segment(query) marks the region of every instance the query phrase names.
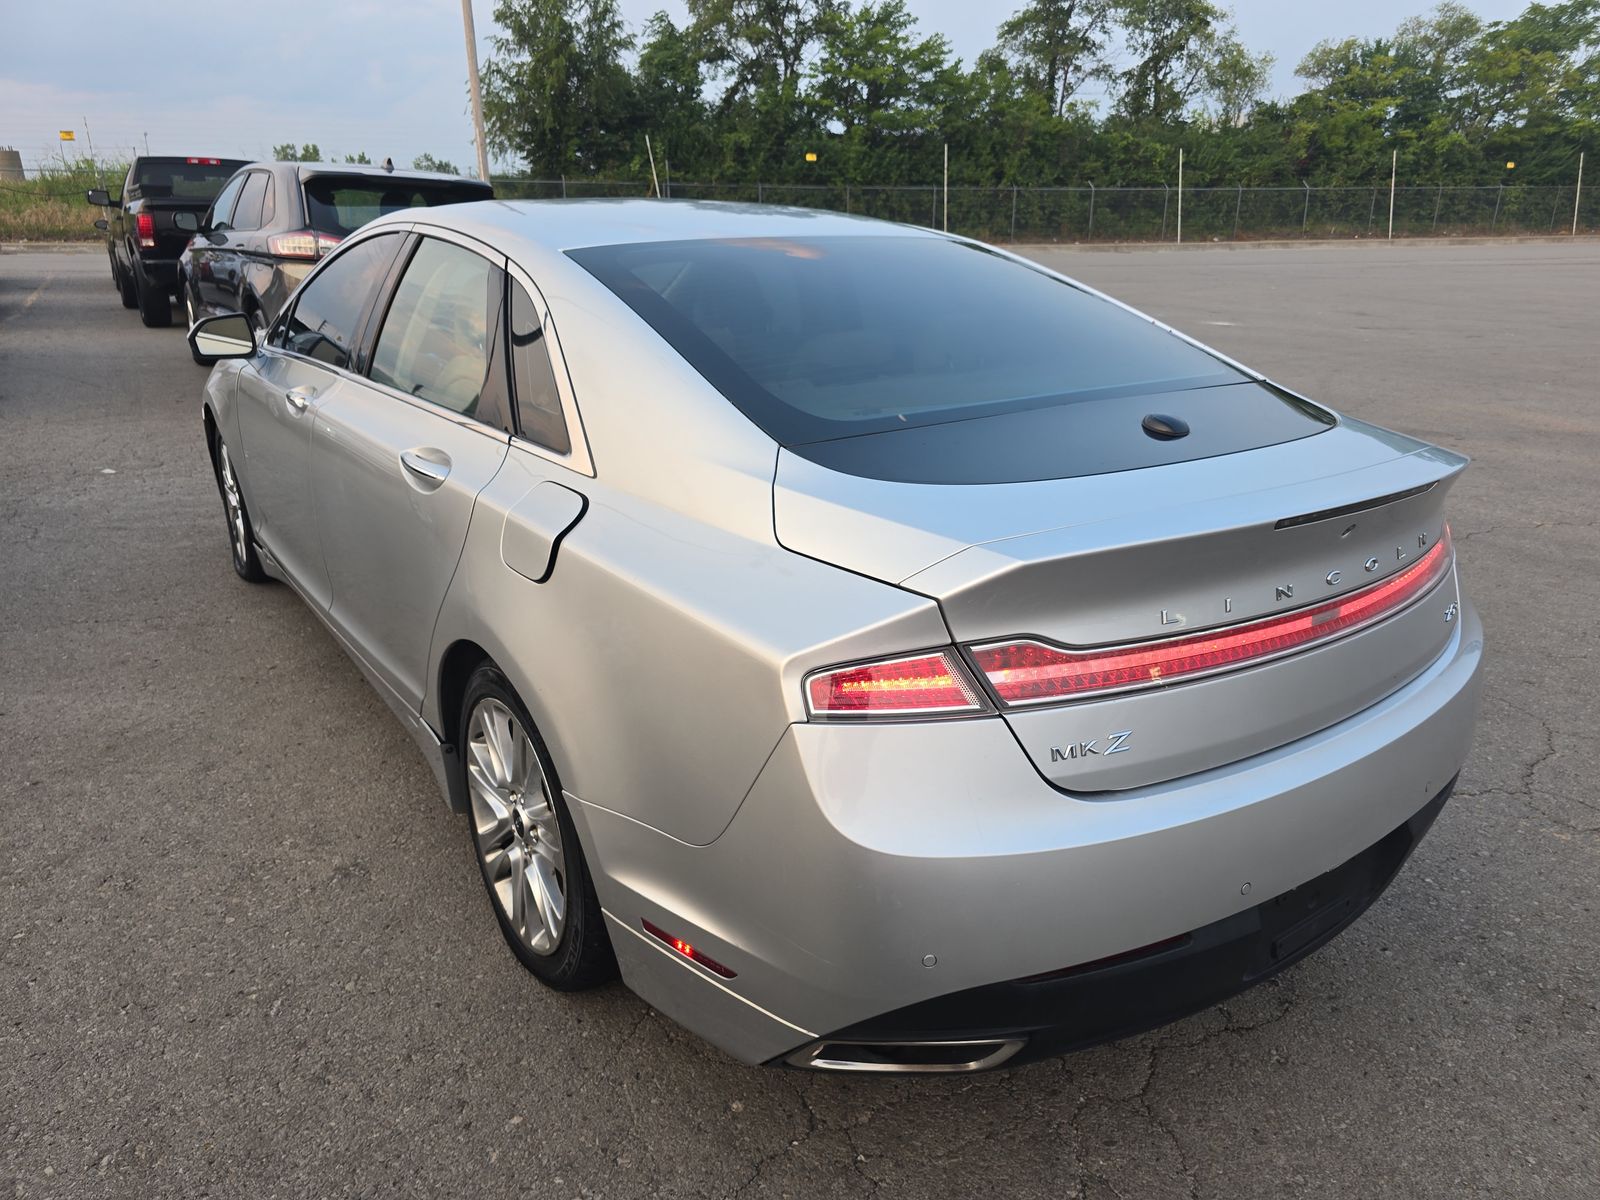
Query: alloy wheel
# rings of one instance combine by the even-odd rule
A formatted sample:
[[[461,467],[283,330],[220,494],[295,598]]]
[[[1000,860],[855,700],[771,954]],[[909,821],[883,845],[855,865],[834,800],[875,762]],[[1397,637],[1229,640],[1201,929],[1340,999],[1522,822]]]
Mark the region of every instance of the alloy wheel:
[[[539,757],[518,717],[499,700],[486,696],[473,709],[467,725],[466,766],[475,844],[497,905],[519,941],[534,954],[547,957],[558,948],[566,924],[568,875],[558,818]]]
[[[243,504],[227,447],[224,443],[218,447],[218,467],[234,553],[237,561],[247,563],[250,549]]]

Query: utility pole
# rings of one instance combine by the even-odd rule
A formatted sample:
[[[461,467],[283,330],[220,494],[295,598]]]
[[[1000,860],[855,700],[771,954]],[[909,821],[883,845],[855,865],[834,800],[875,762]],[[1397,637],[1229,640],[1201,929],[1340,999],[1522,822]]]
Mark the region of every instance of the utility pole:
[[[1580,151],[1580,158],[1575,195],[1572,226],[1572,235],[1576,237],[1580,202],[1585,152]]]
[[[948,142],[943,145],[943,158],[944,162],[943,173],[943,231],[948,233],[948,197],[949,179]]]
[[[473,13],[470,0],[462,0],[462,7],[469,75],[469,81],[479,177],[487,183],[490,178],[485,135]]]
[[[657,198],[661,198],[661,191],[649,135],[646,133],[645,138],[652,177],[653,194]]]
[[[1393,233],[1396,182],[1397,170],[1397,150],[1393,150],[1392,158],[1391,187],[1389,201],[1388,226],[1388,240],[1392,241]]]
[[[146,158],[150,155],[148,137],[148,133],[144,131],[143,135],[145,154]]]

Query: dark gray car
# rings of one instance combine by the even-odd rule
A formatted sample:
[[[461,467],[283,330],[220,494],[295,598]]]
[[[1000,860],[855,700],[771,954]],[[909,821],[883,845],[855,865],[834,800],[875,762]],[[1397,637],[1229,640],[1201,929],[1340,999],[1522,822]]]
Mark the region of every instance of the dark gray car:
[[[201,317],[219,312],[244,312],[263,330],[316,262],[368,221],[393,211],[493,198],[493,187],[484,181],[430,172],[400,171],[381,167],[287,162],[251,164],[237,172],[224,186],[203,218],[191,218],[195,235],[179,261],[179,293],[190,327]]]

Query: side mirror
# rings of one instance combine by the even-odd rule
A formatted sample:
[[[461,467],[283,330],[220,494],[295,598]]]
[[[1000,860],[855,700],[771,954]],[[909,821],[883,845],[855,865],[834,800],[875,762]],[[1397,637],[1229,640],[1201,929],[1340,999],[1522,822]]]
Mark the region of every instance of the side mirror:
[[[93,221],[93,226],[98,230],[102,232],[108,232],[110,227],[108,220],[101,218]]]
[[[87,196],[87,202],[93,206],[108,207],[112,206],[112,202],[106,189],[88,189]]]
[[[200,319],[189,331],[188,340],[195,354],[205,358],[216,359],[248,358],[256,352],[255,332],[249,317],[240,313],[227,313]]]
[[[198,215],[188,211],[177,211],[172,216],[172,222],[174,227],[179,230],[192,233],[199,232],[200,224]]]

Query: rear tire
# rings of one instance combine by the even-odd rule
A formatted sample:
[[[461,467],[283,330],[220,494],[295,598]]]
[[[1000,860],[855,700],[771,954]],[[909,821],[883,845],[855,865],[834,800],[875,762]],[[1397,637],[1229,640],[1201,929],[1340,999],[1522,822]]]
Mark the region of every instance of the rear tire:
[[[136,285],[130,274],[123,271],[117,263],[113,255],[113,271],[114,279],[118,288],[122,306],[126,309],[132,309],[137,308],[139,303]]]
[[[457,769],[465,774],[469,836],[502,936],[523,966],[554,990],[573,991],[594,987],[616,977],[617,967],[596,893],[548,751],[510,683],[498,668],[484,663],[468,679],[459,719]]]
[[[254,543],[253,529],[226,443],[217,437],[215,467],[223,505],[233,564],[236,573],[247,582],[262,583],[268,578],[261,565]]]
[[[161,328],[171,326],[171,303],[169,295],[163,290],[152,287],[134,268],[136,282],[137,304],[142,322],[146,327]]]

